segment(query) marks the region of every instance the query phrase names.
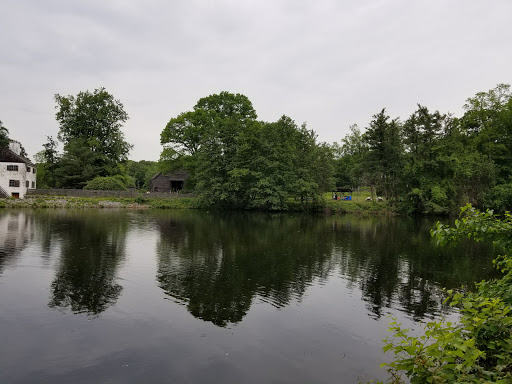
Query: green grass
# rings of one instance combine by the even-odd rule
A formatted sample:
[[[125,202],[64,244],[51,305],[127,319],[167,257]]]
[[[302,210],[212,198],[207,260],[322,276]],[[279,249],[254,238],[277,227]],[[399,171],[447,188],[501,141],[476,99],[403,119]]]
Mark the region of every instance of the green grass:
[[[127,208],[170,209],[201,209],[205,207],[198,198],[192,197],[168,198],[154,198],[142,195],[137,197],[128,198],[124,197],[88,197],[44,196],[34,196],[24,200],[0,199],[0,208],[10,207],[17,208],[108,208],[114,207]],[[364,190],[359,192],[353,192],[351,201],[333,200],[331,191],[323,194],[323,200],[314,204],[310,203],[303,205],[291,197],[288,202],[288,211],[300,211],[323,212],[331,214],[358,214],[381,215],[393,214],[392,210],[383,202],[365,201],[370,194],[369,191]]]
[[[63,207],[68,208],[107,208],[111,207],[130,208],[158,208],[181,209],[196,209],[200,207],[199,199],[195,198],[174,198],[170,199],[137,197],[135,198],[113,197],[88,197],[41,196],[37,197],[33,197],[21,200],[0,199],[0,208],[5,208],[9,207],[16,208],[59,208]]]
[[[196,198],[177,198],[173,199],[152,199],[149,201],[149,205],[151,208],[168,209],[197,209],[201,207],[200,201]]]
[[[366,198],[370,196],[370,191],[363,189],[363,190],[351,193],[352,199],[348,201],[344,200],[332,200],[332,192],[327,192],[322,195],[325,201],[325,210],[330,213],[335,214],[366,214],[377,215],[386,214],[386,215],[394,213],[384,201],[377,202],[371,201],[367,201]],[[344,193],[340,196],[347,196],[351,194]]]

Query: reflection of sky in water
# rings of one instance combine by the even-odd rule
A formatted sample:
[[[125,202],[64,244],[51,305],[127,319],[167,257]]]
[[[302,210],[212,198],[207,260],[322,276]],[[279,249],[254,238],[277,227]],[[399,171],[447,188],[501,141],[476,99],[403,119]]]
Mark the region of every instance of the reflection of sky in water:
[[[32,382],[36,377],[52,382],[228,382],[357,382],[357,378],[371,379],[384,374],[377,366],[387,358],[380,352],[390,313],[419,332],[419,326],[410,320],[439,315],[439,286],[481,279],[489,261],[475,250],[464,249],[454,257],[433,247],[428,233],[431,223],[419,224],[408,219],[280,216],[254,215],[209,215],[201,212],[88,210],[78,211],[0,211],[0,246],[3,256],[0,260],[0,338],[7,347],[0,350],[0,371],[6,373],[7,382]],[[65,301],[55,301],[55,282],[63,283]],[[111,287],[120,287],[113,296]]]

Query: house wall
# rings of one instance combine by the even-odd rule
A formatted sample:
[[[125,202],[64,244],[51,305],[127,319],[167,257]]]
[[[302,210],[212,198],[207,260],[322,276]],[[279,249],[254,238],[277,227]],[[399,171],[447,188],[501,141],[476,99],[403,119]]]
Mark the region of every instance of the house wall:
[[[20,163],[0,162],[0,187],[10,196],[12,196],[12,193],[19,193],[19,198],[24,198],[25,195],[28,189],[36,189],[36,173],[34,173],[33,169],[30,165],[30,172],[27,172],[27,165],[24,163]],[[19,180],[19,187],[13,187],[9,186],[9,180]],[[8,165],[18,166],[18,171],[13,171],[7,170]],[[27,188],[26,184],[27,180],[29,183],[29,187]]]

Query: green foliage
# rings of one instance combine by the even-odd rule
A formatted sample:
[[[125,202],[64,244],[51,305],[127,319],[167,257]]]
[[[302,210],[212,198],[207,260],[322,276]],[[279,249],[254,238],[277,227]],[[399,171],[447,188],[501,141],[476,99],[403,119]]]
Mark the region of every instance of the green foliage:
[[[485,196],[484,203],[484,207],[489,208],[493,208],[500,212],[503,212],[512,210],[512,183],[507,183],[494,186]]]
[[[161,136],[161,142],[164,146],[160,161],[162,169],[169,171],[184,169],[188,171],[190,178],[187,183],[187,189],[194,188],[205,205],[229,208],[280,210],[287,208],[289,196],[295,196],[302,206],[318,205],[320,194],[333,185],[332,173],[333,168],[331,147],[316,142],[316,134],[304,126],[298,127],[293,120],[285,116],[275,123],[258,122],[256,113],[249,99],[243,95],[223,92],[200,99],[192,112],[184,113],[170,120]]]
[[[121,129],[128,116],[121,102],[117,100],[102,87],[92,92],[87,91],[78,93],[76,97],[71,95],[67,96],[55,95],[57,106],[56,119],[59,123],[59,139],[66,144],[75,139],[83,139],[90,150],[101,154],[110,162],[115,164],[127,160],[127,155],[132,146],[125,141]]]
[[[9,133],[8,129],[4,126],[2,122],[0,120],[0,148],[8,148],[10,140],[8,135]]]
[[[139,196],[135,198],[135,202],[138,204],[145,204],[149,202],[149,200],[143,197]]]
[[[47,136],[47,142],[43,146],[44,149],[36,154],[35,157],[37,164],[37,184],[39,189],[44,186],[49,187],[56,187],[56,179],[55,175],[58,164],[60,160],[60,157],[57,151],[57,143],[51,136]]]
[[[379,113],[374,115],[372,120],[363,137],[363,141],[368,149],[363,161],[365,167],[364,176],[370,186],[375,188],[383,193],[387,201],[393,204],[398,200],[399,184],[403,167],[403,145],[401,135],[401,127],[397,119],[391,120],[386,114],[385,108]]]
[[[496,164],[497,174],[497,178],[499,182],[507,182],[512,171],[512,140],[511,136],[512,130],[512,92],[509,85],[503,84],[498,84],[495,88],[486,92],[479,92],[473,98],[469,98],[464,106],[466,112],[461,120],[461,126],[464,131],[472,140],[473,144],[478,151],[486,156]]]
[[[126,190],[125,186],[121,180],[117,177],[97,177],[87,183],[84,187],[84,189],[93,190],[115,190],[122,191]]]
[[[194,198],[175,198],[173,199],[152,199],[149,201],[149,205],[151,208],[166,209],[195,209],[203,207],[203,206],[199,200]]]
[[[155,175],[159,170],[159,163],[152,161],[147,161],[143,160],[138,162],[130,160],[128,160],[126,164],[126,171],[134,180],[134,185],[137,189],[142,190],[148,190],[148,183],[149,179]]]
[[[41,163],[37,162],[36,164],[37,170],[36,178],[37,188],[40,189],[47,189],[51,187],[47,182],[48,177],[48,173],[47,168],[45,163]]]
[[[386,339],[385,351],[392,351],[395,356],[393,361],[387,365],[391,374],[396,378],[402,371],[413,383],[512,383],[512,257],[508,256],[512,248],[512,216],[508,213],[502,218],[494,215],[492,211],[481,212],[468,205],[461,209],[461,218],[455,221],[454,227],[438,223],[432,234],[443,245],[449,244],[468,238],[477,241],[492,241],[494,246],[504,254],[493,261],[502,274],[501,278],[478,283],[474,292],[448,290],[446,302],[451,306],[459,307],[461,317],[458,323],[440,321],[427,323],[422,336],[410,336],[407,329],[403,329],[400,323],[392,322],[390,327],[393,337]]]
[[[56,160],[55,142],[49,137],[44,151],[47,163],[52,164],[47,170],[54,169],[49,175],[55,179],[48,182],[59,187],[81,188],[87,181],[99,176],[111,176],[124,173],[119,165],[125,162],[132,145],[126,142],[121,127],[128,117],[121,102],[117,100],[102,87],[91,93],[90,91],[81,92],[76,96],[67,96],[55,95],[56,107],[57,111],[56,116],[60,128],[58,137],[64,144],[64,153],[59,161]]]
[[[341,146],[337,146],[336,142],[333,146],[333,152],[335,160],[334,165],[334,176],[336,186],[345,187],[356,187],[362,185],[363,181],[364,167],[363,161],[367,151],[367,148],[362,136],[361,132],[357,125],[353,125],[349,128],[351,133],[347,134],[342,140]]]
[[[401,212],[412,214],[455,214],[459,206],[469,203],[477,207],[490,208],[502,212],[511,208],[512,196],[508,187],[512,170],[512,92],[509,85],[501,84],[487,92],[479,92],[464,105],[465,113],[460,119],[437,111],[432,112],[420,104],[403,124],[398,118],[392,119],[383,110],[374,116],[363,135],[356,127],[351,127],[351,131],[342,141],[341,145],[332,145],[335,155],[335,173],[337,186],[353,186],[369,185],[372,189],[372,198],[376,192],[384,195],[388,204],[393,205]]]
[[[60,160],[55,170],[55,186],[58,188],[72,188],[79,189],[83,188],[88,181],[100,176],[107,176],[103,157],[99,154],[90,150],[87,146],[83,139],[76,139],[68,143],[65,147],[65,151]]]

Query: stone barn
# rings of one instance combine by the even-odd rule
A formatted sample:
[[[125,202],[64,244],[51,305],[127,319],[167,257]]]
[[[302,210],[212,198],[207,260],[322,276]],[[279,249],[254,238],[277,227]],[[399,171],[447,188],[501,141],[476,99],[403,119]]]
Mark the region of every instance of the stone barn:
[[[175,171],[177,172],[164,174],[161,172],[158,173],[150,179],[149,184],[149,192],[162,192],[166,193],[171,192],[177,192],[181,191],[184,187],[185,182],[188,177],[188,173],[185,171]]]

